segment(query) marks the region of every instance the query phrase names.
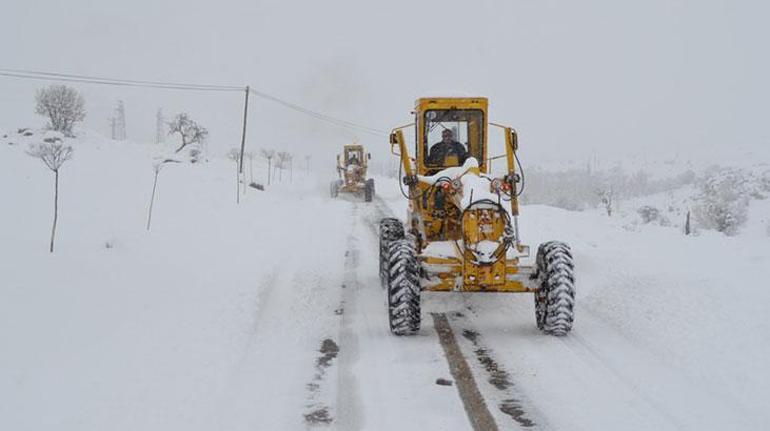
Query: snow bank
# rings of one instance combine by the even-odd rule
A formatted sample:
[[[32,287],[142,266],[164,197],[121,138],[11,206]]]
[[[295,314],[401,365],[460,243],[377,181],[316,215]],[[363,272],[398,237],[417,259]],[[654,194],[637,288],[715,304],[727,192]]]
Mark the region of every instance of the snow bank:
[[[152,160],[162,150],[150,145],[110,141],[88,132],[66,143],[75,146],[74,158],[62,168],[60,178],[60,214],[55,255],[47,252],[53,201],[53,176],[40,162],[24,154],[26,141],[0,145],[0,195],[7,204],[0,213],[0,424],[0,429],[134,430],[139,429],[238,429],[251,423],[251,429],[301,429],[305,387],[312,376],[318,340],[331,331],[339,301],[314,294],[319,285],[339,286],[339,281],[324,274],[324,269],[338,267],[345,248],[336,235],[347,227],[348,206],[329,200],[315,189],[315,183],[289,185],[287,181],[264,192],[249,189],[236,206],[234,163],[219,157],[204,165],[172,164],[160,171],[151,232],[144,230],[153,180]],[[260,308],[270,301],[278,301],[273,313],[286,314],[282,320],[260,321]],[[307,208],[319,209],[328,217],[307,223]],[[277,336],[263,342],[256,340],[256,325]],[[293,281],[297,261],[311,274]],[[292,327],[295,335],[281,342],[281,331]],[[255,405],[265,409],[261,419],[255,420]],[[292,198],[287,200],[278,190],[291,188]],[[269,364],[281,361],[288,367],[277,370]],[[293,316],[314,316],[313,320],[291,320]],[[307,375],[290,375],[298,369],[308,369]],[[255,177],[264,175],[255,162]]]

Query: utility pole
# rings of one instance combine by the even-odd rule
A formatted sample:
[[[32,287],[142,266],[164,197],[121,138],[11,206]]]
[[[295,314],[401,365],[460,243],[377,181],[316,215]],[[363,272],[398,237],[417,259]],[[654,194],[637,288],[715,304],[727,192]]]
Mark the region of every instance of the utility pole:
[[[245,145],[245,139],[247,127],[247,118],[250,87],[247,85],[245,89],[245,98],[244,111],[243,122],[242,139],[240,153],[240,158],[238,171],[239,175],[243,173],[243,164]]]

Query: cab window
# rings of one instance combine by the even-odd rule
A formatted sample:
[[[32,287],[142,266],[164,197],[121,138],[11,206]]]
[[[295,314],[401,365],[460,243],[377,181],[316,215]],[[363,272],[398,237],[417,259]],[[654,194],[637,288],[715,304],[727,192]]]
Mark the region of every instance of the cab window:
[[[358,149],[347,149],[345,152],[345,159],[348,163],[352,160],[359,163],[360,164],[362,160],[362,151]]]
[[[423,146],[424,163],[426,167],[435,167],[440,168],[454,166],[463,163],[462,157],[475,157],[481,166],[483,162],[483,111],[474,109],[468,110],[447,109],[449,110],[429,110],[424,113]]]

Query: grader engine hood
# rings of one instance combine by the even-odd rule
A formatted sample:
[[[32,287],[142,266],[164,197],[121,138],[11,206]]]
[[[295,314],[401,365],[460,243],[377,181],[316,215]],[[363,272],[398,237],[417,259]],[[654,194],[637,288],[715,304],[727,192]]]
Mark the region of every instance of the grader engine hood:
[[[344,173],[347,183],[352,183],[363,182],[362,174],[364,170],[360,166],[356,165],[349,165],[344,169]]]
[[[479,165],[475,158],[471,157],[461,166],[446,168],[431,176],[418,176],[418,181],[432,185],[436,185],[441,182],[448,184],[445,188],[451,188],[451,196],[455,204],[459,209],[464,210],[469,207],[472,203],[479,201],[488,201],[497,202],[501,199],[498,194],[491,191],[491,186],[492,179],[479,171]]]
[[[458,243],[465,257],[465,261],[478,265],[489,265],[505,259],[506,253],[513,243],[514,235],[509,213],[505,210],[500,194],[492,191],[492,179],[479,171],[478,163],[475,158],[469,158],[462,166],[447,168],[431,176],[418,176],[421,182],[441,187],[449,200],[460,210],[462,237]]]

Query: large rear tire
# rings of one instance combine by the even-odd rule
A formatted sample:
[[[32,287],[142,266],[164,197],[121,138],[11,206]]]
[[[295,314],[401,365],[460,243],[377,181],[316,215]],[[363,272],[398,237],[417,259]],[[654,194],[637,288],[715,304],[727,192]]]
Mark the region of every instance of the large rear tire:
[[[365,198],[365,202],[371,202],[373,199],[375,192],[374,184],[374,180],[370,178],[370,179],[366,180],[364,192]]]
[[[396,335],[412,335],[419,331],[421,321],[420,308],[420,297],[419,268],[413,241],[409,238],[403,238],[392,242],[389,249],[389,272],[387,293],[388,297],[388,303],[389,323],[391,332]]]
[[[332,198],[336,198],[339,194],[340,184],[341,186],[341,180],[336,180],[331,182],[330,187],[330,194]]]
[[[535,293],[535,308],[537,325],[539,329],[548,334],[559,336],[566,335],[572,328],[574,320],[575,286],[574,265],[570,247],[564,243],[556,241],[551,241],[540,245],[537,256],[537,276],[539,283],[539,288]]]
[[[380,265],[379,270],[381,284],[383,288],[387,287],[387,282],[389,278],[389,247],[394,240],[399,240],[404,238],[404,228],[401,222],[395,218],[385,218],[380,221],[379,228],[379,261]]]

